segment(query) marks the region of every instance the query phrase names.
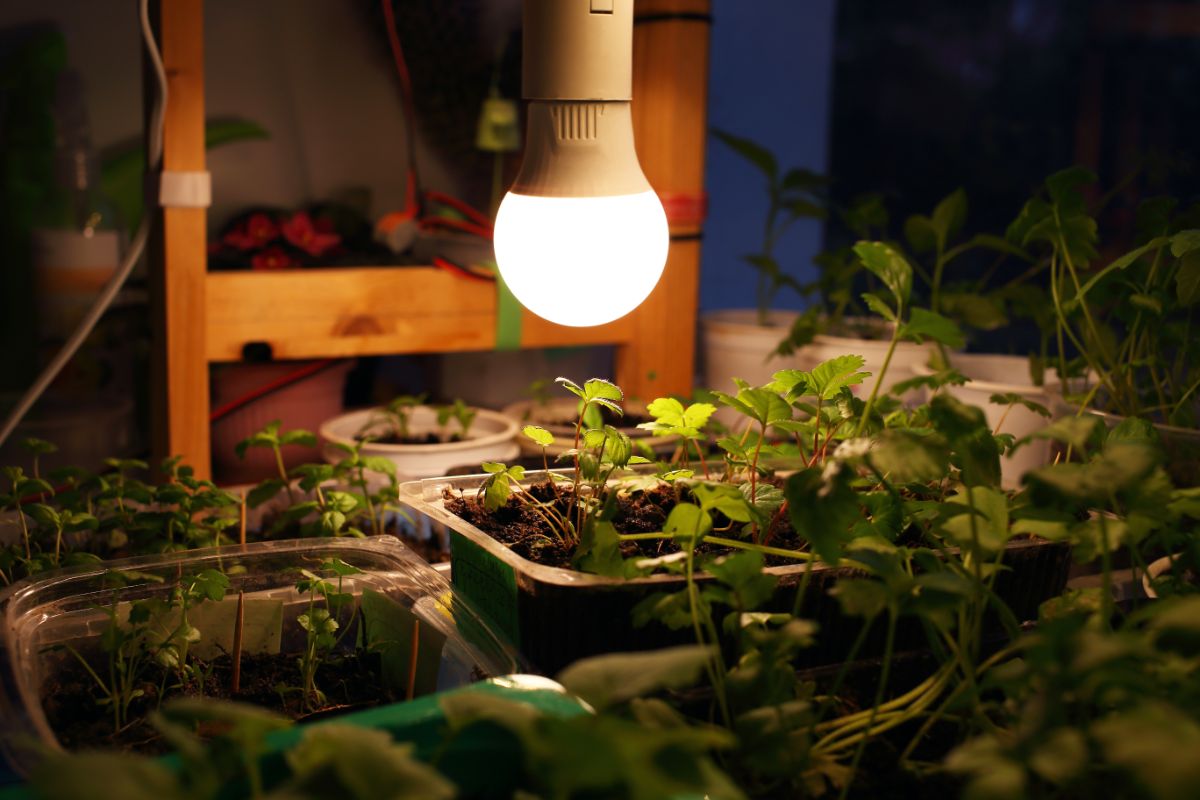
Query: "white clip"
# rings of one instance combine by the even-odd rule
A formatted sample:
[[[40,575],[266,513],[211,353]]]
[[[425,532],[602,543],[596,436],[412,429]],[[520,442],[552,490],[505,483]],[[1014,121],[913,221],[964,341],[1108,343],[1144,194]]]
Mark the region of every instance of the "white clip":
[[[211,172],[181,172],[163,171],[160,176],[159,195],[159,202],[164,207],[193,208],[208,208],[211,204]]]

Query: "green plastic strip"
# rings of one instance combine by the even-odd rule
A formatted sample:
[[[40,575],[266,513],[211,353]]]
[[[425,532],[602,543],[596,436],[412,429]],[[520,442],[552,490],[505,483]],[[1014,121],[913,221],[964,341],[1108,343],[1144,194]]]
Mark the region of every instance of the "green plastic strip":
[[[478,612],[494,625],[515,649],[520,649],[520,630],[517,605],[518,601],[517,582],[513,568],[462,535],[452,530],[451,535],[452,581],[455,588],[462,593]]]
[[[522,330],[522,307],[504,281],[495,263],[489,263],[495,276],[497,300],[496,315],[495,350],[500,351],[512,351],[520,349]]]

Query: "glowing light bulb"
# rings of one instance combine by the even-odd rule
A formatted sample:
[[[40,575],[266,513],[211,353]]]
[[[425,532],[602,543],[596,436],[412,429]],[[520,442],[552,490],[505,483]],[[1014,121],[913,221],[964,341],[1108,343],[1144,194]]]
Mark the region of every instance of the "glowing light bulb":
[[[522,305],[540,317],[565,326],[592,326],[618,319],[633,310],[650,294],[663,272],[668,246],[668,226],[660,200],[651,190],[635,194],[598,197],[545,197],[508,193],[500,206],[495,227],[495,254],[505,282]]]
[[[640,168],[634,146],[630,106],[633,0],[525,0],[524,95],[530,99],[524,158],[519,176],[499,207],[494,230],[495,256],[500,273],[517,300],[536,315],[558,324],[578,327],[599,325],[622,317],[638,306],[654,289],[664,269],[670,238],[664,209]]]

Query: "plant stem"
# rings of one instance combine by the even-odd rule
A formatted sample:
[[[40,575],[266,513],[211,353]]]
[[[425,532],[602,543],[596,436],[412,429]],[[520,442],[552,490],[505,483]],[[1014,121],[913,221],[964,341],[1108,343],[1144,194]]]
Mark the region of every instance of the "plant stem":
[[[882,702],[884,693],[889,680],[895,639],[896,617],[894,610],[888,609],[888,622],[882,668],[867,728],[859,742],[849,769],[850,776],[855,774],[862,757],[863,753],[880,706]],[[849,778],[843,786],[839,796],[839,800],[845,800],[848,796],[852,782]]]
[[[280,477],[284,484],[289,500],[289,505],[294,506],[296,503],[296,498],[286,471],[282,456],[281,448],[278,443],[272,443],[272,449],[276,464]]]
[[[861,436],[869,418],[885,376],[888,370],[900,337],[900,325],[898,321],[894,328],[893,333],[880,373],[877,377],[868,400],[865,405],[855,432],[855,438]]]
[[[233,647],[233,662],[230,689],[231,695],[235,696],[240,693],[240,686],[242,651],[244,619],[244,592],[239,590],[237,605],[232,647]]]

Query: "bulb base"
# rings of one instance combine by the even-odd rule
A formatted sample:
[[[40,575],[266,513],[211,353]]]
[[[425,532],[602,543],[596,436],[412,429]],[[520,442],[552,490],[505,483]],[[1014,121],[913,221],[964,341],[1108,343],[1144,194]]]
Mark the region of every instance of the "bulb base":
[[[650,190],[650,186],[641,169],[634,144],[630,103],[624,102],[533,101],[529,104],[526,143],[521,169],[510,191],[518,194],[549,197],[597,197],[635,194]]]

